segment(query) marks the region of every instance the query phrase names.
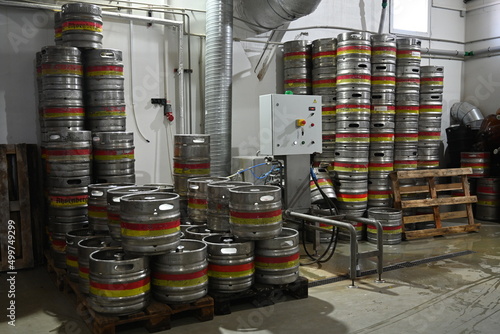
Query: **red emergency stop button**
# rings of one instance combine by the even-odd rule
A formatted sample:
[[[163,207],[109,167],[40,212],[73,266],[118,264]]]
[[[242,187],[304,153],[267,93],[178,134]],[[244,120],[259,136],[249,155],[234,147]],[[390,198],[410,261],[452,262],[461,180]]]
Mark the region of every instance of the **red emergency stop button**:
[[[296,122],[296,126],[301,127],[306,125],[307,124],[305,119],[297,119]]]

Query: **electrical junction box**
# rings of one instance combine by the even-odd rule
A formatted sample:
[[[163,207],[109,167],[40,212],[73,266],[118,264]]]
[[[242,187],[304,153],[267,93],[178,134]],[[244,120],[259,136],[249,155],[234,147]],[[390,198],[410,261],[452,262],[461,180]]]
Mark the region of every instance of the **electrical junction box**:
[[[281,156],[290,155],[302,155],[322,152],[322,103],[321,96],[305,95],[272,94],[260,96],[260,154],[265,155]]]

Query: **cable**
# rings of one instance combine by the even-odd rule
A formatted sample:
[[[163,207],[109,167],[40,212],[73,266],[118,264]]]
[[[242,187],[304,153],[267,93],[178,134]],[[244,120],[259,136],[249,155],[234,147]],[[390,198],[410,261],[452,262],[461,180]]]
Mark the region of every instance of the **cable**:
[[[263,163],[262,163],[249,167],[245,169],[239,170],[235,173],[231,175],[228,176],[228,178],[232,178],[240,174],[249,170],[251,170],[255,168],[263,165],[267,165],[269,163],[265,162]],[[255,174],[254,175],[255,177]]]

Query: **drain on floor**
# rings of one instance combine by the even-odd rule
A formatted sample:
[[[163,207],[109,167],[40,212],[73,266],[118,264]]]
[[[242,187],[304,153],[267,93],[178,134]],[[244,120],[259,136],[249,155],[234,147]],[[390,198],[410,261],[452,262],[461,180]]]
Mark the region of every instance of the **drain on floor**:
[[[436,256],[417,260],[395,264],[384,267],[383,271],[385,272],[416,266],[422,264],[429,263],[437,261],[471,254],[476,252],[468,250],[465,251],[457,252],[444,255]],[[314,287],[337,282],[350,279],[348,276],[339,276],[310,282],[308,287]],[[371,269],[373,270],[362,271],[358,277],[361,277],[375,274],[377,273],[376,269]]]

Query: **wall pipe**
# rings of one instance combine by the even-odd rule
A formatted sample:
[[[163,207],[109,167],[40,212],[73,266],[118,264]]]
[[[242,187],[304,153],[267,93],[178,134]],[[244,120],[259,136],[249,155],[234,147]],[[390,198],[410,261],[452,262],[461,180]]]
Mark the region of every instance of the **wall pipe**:
[[[179,21],[134,15],[103,11],[102,14],[103,17],[110,17],[120,19],[137,21],[162,25],[178,27],[178,44],[179,42],[178,50],[179,56],[177,76],[178,75],[177,117],[179,121],[178,124],[178,133],[186,133],[187,126],[186,121],[184,103],[185,103],[184,92],[184,80],[183,76],[184,68],[183,60],[184,56],[183,35],[184,35],[183,22]],[[24,3],[0,0],[0,5],[3,6],[33,9],[57,11],[60,10],[60,6],[46,4]]]
[[[386,19],[386,15],[388,3],[388,0],[382,0],[382,6],[381,17],[379,25],[378,34],[382,34],[384,26]]]

